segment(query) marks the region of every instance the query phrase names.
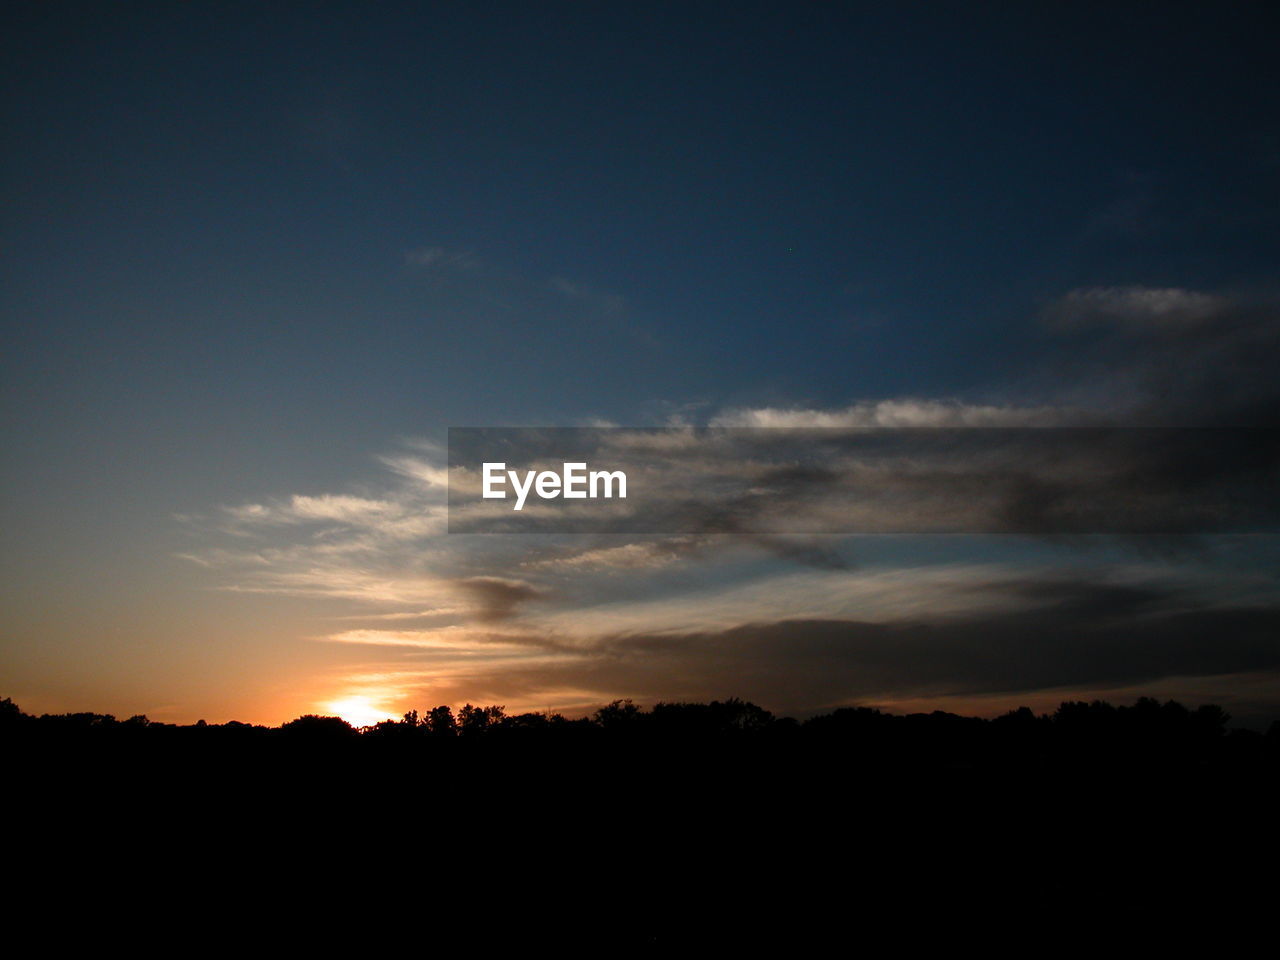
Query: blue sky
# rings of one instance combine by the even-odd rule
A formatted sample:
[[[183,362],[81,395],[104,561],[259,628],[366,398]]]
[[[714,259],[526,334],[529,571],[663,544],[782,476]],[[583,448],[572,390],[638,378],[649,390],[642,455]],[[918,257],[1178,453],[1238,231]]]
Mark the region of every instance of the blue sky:
[[[917,401],[1015,408],[1082,402],[1109,409],[1158,403],[1145,361],[1189,356],[1126,333],[1159,296],[1185,315],[1207,296],[1222,316],[1270,314],[1276,286],[1280,156],[1273,13],[1265,5],[689,4],[593,7],[555,4],[15,5],[5,14],[2,270],[6,659],[21,703],[193,715],[240,708],[263,720],[308,708],[317,670],[344,667],[310,640],[337,611],[293,598],[225,589],[248,582],[180,559],[213,550],[226,510],[328,495],[383,499],[400,477],[381,463],[460,425],[706,422],[735,410],[844,411],[855,405]],[[1207,397],[1219,381],[1241,382],[1234,355],[1192,378]],[[1105,299],[1101,322],[1056,324],[1045,319]],[[579,698],[629,692],[617,677]],[[488,574],[519,580],[508,561]]]

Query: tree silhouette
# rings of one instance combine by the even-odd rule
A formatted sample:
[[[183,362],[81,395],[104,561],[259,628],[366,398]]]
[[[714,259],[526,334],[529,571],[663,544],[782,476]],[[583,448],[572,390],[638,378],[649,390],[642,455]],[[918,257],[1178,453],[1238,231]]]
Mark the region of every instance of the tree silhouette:
[[[0,738],[10,745],[125,743],[144,751],[159,743],[182,749],[253,750],[272,743],[317,745],[380,743],[394,755],[420,756],[439,764],[447,741],[457,739],[538,750],[541,758],[591,749],[595,758],[655,756],[698,763],[747,751],[758,758],[790,757],[816,771],[834,763],[862,768],[1032,770],[1104,768],[1111,771],[1243,767],[1275,769],[1280,762],[1280,720],[1263,733],[1229,728],[1230,715],[1212,703],[1191,709],[1180,703],[1145,697],[1126,707],[1099,701],[1063,701],[1052,714],[1037,714],[1024,706],[989,720],[945,713],[894,715],[871,707],[845,707],[798,722],[738,698],[703,703],[658,702],[649,710],[629,699],[617,699],[578,719],[543,713],[507,714],[503,706],[465,704],[456,712],[447,704],[356,730],[342,718],[305,714],[275,729],[238,723],[177,725],[152,721],[140,714],[121,722],[108,714],[82,713],[28,716],[10,699],[0,700]]]

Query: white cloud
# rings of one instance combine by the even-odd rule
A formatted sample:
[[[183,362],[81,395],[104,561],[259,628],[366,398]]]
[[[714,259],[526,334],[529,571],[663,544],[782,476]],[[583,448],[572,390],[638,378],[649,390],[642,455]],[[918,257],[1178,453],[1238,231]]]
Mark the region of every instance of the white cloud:
[[[397,506],[385,500],[372,500],[349,496],[330,495],[312,496],[294,495],[289,503],[292,516],[304,521],[327,520],[360,525],[381,519],[397,511]]]
[[[657,541],[636,542],[575,552],[528,561],[525,566],[536,568],[558,568],[568,570],[584,570],[619,571],[651,569],[676,563],[688,557],[700,542],[696,537],[664,538]]]
[[[385,456],[379,458],[382,463],[401,476],[412,480],[426,487],[447,489],[449,476],[446,466],[432,463],[419,457],[403,456]]]
[[[730,409],[713,417],[710,425],[722,427],[801,428],[1008,427],[1053,426],[1077,419],[1081,413],[1073,409],[1049,405],[1023,406],[970,404],[952,400],[907,398],[875,401],[863,401],[835,410],[766,407]]]
[[[491,629],[481,631],[453,625],[432,629],[416,630],[353,629],[316,638],[324,641],[337,643],[400,647],[468,653],[472,655],[499,655],[508,656],[515,650],[527,652],[529,646],[518,642],[520,634],[507,635]]]

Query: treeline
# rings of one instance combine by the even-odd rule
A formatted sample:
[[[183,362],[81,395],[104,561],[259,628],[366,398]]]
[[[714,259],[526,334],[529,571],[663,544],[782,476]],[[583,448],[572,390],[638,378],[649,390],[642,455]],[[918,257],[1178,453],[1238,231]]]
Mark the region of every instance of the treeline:
[[[629,700],[616,700],[587,717],[572,719],[553,713],[508,714],[502,706],[444,706],[359,728],[333,716],[304,715],[275,728],[240,723],[179,725],[90,713],[27,715],[11,699],[0,700],[0,737],[12,744],[84,743],[206,745],[232,748],[256,744],[329,745],[383,745],[386,749],[429,750],[447,743],[625,751],[650,748],[670,752],[743,751],[801,757],[817,753],[856,764],[892,766],[1043,768],[1083,764],[1202,766],[1219,764],[1280,765],[1280,721],[1265,732],[1228,728],[1229,714],[1214,704],[1191,709],[1177,702],[1142,698],[1130,706],[1116,706],[1101,700],[1064,702],[1051,714],[1037,714],[1025,707],[988,720],[943,712],[897,715],[866,707],[843,708],[802,721],[777,716],[754,704],[736,698],[707,703],[659,703],[646,710]]]

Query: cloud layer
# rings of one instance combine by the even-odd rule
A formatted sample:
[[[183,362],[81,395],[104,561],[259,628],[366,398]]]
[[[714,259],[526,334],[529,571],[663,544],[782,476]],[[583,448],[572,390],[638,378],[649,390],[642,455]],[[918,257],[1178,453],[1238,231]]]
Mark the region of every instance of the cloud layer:
[[[1082,516],[1089,495],[1105,494],[1130,529],[1179,532],[1203,523],[1196,469],[1227,476],[1240,503],[1252,504],[1274,479],[1277,449],[1132,443],[1130,432],[1051,469],[1030,470],[1027,447],[993,451],[972,443],[978,435],[1035,435],[1040,428],[1277,426],[1277,326],[1270,306],[1174,288],[1110,287],[1069,291],[1046,310],[1045,321],[1077,349],[1090,389],[1045,378],[1039,396],[1021,402],[919,397],[864,399],[830,409],[802,405],[729,408],[650,434],[603,431],[614,457],[679,463],[670,480],[718,492],[696,505],[703,523],[664,534],[473,536],[446,533],[447,462],[440,446],[418,441],[378,459],[382,474],[349,491],[302,491],[222,509],[196,523],[206,543],[190,553],[225,589],[323,599],[339,606],[331,629],[314,637],[369,656],[332,678],[336,695],[376,692],[380,701],[406,708],[466,700],[574,710],[622,696],[645,700],[744,696],[777,710],[804,712],[849,702],[912,703],[976,702],[1057,690],[1096,691],[1244,676],[1253,691],[1267,691],[1280,670],[1280,599],[1275,548],[1270,537],[1205,537],[1190,551],[1185,537],[1080,538],[1047,520]],[[944,461],[929,445],[879,452],[830,443],[817,462],[767,456],[743,437],[768,430],[775,437],[815,430],[957,436]],[[823,537],[858,508],[869,526],[912,509],[918,530],[948,529],[1041,533],[1039,537]],[[445,252],[419,251],[415,263],[425,269],[465,267]],[[564,282],[554,292],[605,309],[595,292]],[[738,443],[706,443],[706,438],[737,433]],[[1193,430],[1149,435],[1195,437]]]

